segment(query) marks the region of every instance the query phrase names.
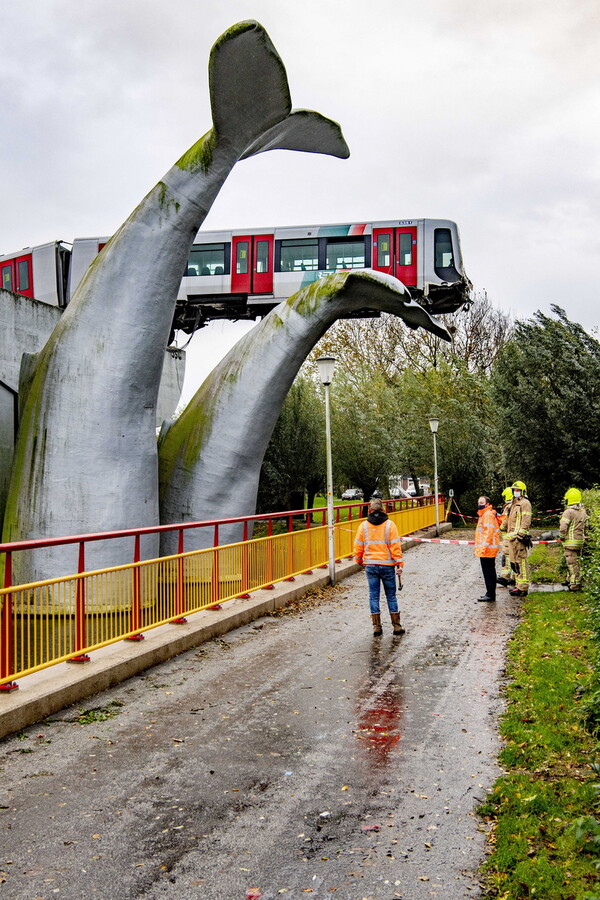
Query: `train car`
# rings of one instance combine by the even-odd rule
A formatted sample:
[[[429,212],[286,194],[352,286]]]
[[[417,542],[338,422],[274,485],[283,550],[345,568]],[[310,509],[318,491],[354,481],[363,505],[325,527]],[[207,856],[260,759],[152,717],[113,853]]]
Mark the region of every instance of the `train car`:
[[[71,253],[71,245],[60,240],[33,247],[27,247],[16,253],[0,256],[0,284],[2,288],[46,303],[64,308],[68,301],[68,276]]]
[[[334,271],[369,268],[395,276],[409,288],[412,296],[434,314],[453,312],[468,302],[472,286],[464,271],[458,228],[450,220],[409,219],[366,223],[291,227],[214,232],[199,231],[196,237],[178,293],[176,326],[189,333],[214,318],[254,319],[261,316],[302,287]]]
[[[408,287],[412,296],[433,314],[453,312],[468,302],[472,286],[464,270],[458,228],[451,220],[407,219],[380,222],[207,232],[199,231],[194,241],[178,292],[173,328],[190,334],[214,319],[257,319],[301,288],[333,272],[369,268],[395,276]],[[4,287],[60,306],[66,304],[92,261],[107,241],[108,237],[76,238],[69,253],[63,241],[0,258]],[[21,290],[20,271],[30,276],[22,282],[28,286]],[[55,299],[47,299],[53,293],[49,285],[54,277]],[[378,315],[364,309],[357,316]],[[29,259],[31,267],[25,271],[24,260]],[[54,260],[50,259],[52,246],[57,254]],[[45,271],[41,261],[45,253]],[[6,284],[3,266],[7,268]]]

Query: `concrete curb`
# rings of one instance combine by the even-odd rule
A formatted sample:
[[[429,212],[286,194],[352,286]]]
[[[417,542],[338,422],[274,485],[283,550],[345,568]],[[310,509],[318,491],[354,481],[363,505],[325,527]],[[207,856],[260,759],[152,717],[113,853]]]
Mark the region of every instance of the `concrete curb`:
[[[19,690],[0,695],[0,739],[43,719],[59,710],[113,686],[149,668],[265,615],[301,597],[311,588],[321,588],[329,583],[328,569],[319,569],[311,575],[297,576],[294,582],[280,582],[271,590],[256,590],[248,600],[237,599],[227,602],[221,610],[205,610],[191,616],[186,624],[160,626],[145,632],[145,639],[139,642],[122,641],[94,651],[89,662],[80,664],[61,663],[25,677]],[[345,560],[336,565],[336,579],[341,580],[359,571],[360,567],[350,560]],[[418,546],[418,542],[408,539],[402,543],[403,550]],[[416,533],[423,537],[435,536],[435,527]],[[440,531],[448,531],[452,526],[445,523],[440,526]]]

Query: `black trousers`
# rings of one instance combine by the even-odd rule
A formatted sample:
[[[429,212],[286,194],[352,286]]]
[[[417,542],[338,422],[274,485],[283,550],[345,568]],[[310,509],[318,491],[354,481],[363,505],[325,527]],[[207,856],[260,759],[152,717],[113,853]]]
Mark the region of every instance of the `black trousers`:
[[[496,593],[496,562],[495,557],[480,557],[481,567],[486,589],[486,595],[491,598],[495,599]]]

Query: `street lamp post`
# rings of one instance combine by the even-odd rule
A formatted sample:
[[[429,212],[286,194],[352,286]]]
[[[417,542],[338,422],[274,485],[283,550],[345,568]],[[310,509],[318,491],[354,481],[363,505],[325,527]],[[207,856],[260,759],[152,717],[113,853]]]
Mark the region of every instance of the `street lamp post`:
[[[440,532],[439,519],[438,483],[437,445],[436,440],[439,422],[438,417],[429,417],[429,423],[430,429],[433,436],[434,454],[434,479],[435,501],[436,529],[436,534],[438,537]]]
[[[325,398],[326,453],[327,483],[327,514],[329,573],[331,585],[335,584],[335,547],[333,513],[333,488],[331,442],[330,407],[329,389],[337,359],[333,356],[323,355],[316,360],[321,381],[324,386]]]

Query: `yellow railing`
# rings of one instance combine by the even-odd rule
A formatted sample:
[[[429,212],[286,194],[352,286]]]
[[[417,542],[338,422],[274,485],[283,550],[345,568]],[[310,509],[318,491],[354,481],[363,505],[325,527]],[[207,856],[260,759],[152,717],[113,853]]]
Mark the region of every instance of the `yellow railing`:
[[[322,525],[307,529],[115,567],[0,589],[5,626],[2,636],[3,674],[0,685],[63,661],[86,659],[89,652],[120,640],[139,638],[142,631],[169,623],[182,622],[183,617],[326,565],[328,561],[327,527]],[[435,523],[435,505],[428,505],[391,512],[390,517],[397,525],[401,535],[408,535]],[[335,558],[351,557],[358,519],[335,524]],[[444,507],[441,502],[438,513],[443,520]],[[7,649],[10,644],[10,664],[7,658]]]

